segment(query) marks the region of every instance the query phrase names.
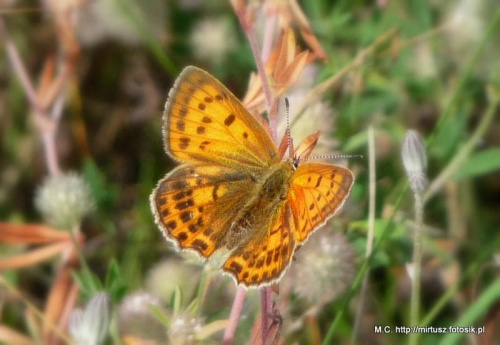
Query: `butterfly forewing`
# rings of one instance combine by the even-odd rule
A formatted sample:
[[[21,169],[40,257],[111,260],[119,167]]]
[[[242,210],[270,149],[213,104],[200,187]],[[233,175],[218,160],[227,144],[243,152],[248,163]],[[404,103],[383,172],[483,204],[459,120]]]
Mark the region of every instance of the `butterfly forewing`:
[[[167,151],[175,158],[183,162],[197,163],[202,162],[235,167],[260,167],[278,159],[278,153],[270,137],[261,124],[247,111],[236,97],[224,86],[209,74],[195,67],[186,67],[178,78],[170,93],[165,110],[165,118],[166,122],[165,133]]]
[[[295,225],[295,237],[298,243],[304,242],[313,231],[322,225],[339,210],[348,196],[354,181],[354,177],[351,171],[343,167],[326,164],[310,163],[299,166],[292,181],[289,196],[290,208],[291,206]]]

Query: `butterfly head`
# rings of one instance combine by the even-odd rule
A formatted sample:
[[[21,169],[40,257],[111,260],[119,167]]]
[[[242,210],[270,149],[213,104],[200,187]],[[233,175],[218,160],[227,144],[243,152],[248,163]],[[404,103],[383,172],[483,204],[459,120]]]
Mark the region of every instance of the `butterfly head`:
[[[294,171],[297,169],[300,163],[300,158],[298,156],[294,156],[292,160],[292,167]]]

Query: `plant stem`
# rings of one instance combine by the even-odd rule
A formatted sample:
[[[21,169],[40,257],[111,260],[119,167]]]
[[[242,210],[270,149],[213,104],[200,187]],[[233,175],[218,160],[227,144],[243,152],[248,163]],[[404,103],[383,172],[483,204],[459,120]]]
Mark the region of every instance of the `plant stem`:
[[[481,319],[483,319],[485,315],[495,309],[500,299],[500,280],[494,280],[470,306],[459,318],[456,322],[456,325],[464,326],[467,325],[473,325],[479,323]],[[449,345],[460,344],[460,340],[465,336],[465,333],[457,332],[449,332],[441,338],[439,345]],[[489,342],[483,340],[485,344]]]
[[[265,98],[266,106],[269,118],[269,124],[271,135],[275,143],[277,142],[277,123],[278,103],[273,98],[272,92],[266,72],[262,54],[256,37],[253,23],[250,23],[247,15],[247,10],[242,6],[236,5],[234,8],[241,25],[248,39],[256,64],[259,76],[261,80],[263,91]],[[261,328],[262,344],[265,345],[268,332],[268,318],[272,305],[272,292],[270,288],[265,287],[261,289]],[[266,34],[267,35],[272,35],[274,20],[269,19]],[[271,36],[264,37],[266,44],[264,48],[266,55],[269,53],[267,46],[272,38]]]
[[[319,99],[329,90],[346,76],[351,71],[363,65],[367,59],[375,53],[380,46],[388,42],[398,32],[397,29],[391,29],[380,36],[370,45],[359,52],[350,63],[342,68],[334,75],[317,85],[309,91],[301,103],[296,107],[295,112],[300,115],[294,119],[294,123],[298,121],[300,116],[302,115],[307,107]]]
[[[376,178],[376,170],[375,163],[376,159],[374,131],[372,126],[369,126],[368,131],[369,166],[369,203],[368,226],[368,233],[366,247],[365,258],[368,259],[372,253],[373,245],[375,222]],[[363,278],[360,295],[360,297],[355,320],[353,334],[351,341],[352,345],[356,343],[358,333],[361,322],[361,317],[363,312],[369,275],[369,270],[368,268]]]
[[[480,267],[484,265],[485,261],[489,260],[493,254],[497,251],[500,244],[500,237],[498,237],[487,243],[484,248],[478,255],[474,262],[467,267],[460,276],[459,280],[450,287],[434,305],[432,309],[422,318],[421,325],[423,327],[429,326],[439,314],[463,284],[469,280],[471,276],[476,275]]]
[[[412,287],[410,311],[410,326],[417,326],[419,323],[420,304],[421,288],[421,274],[422,252],[422,242],[423,220],[423,199],[420,192],[416,191],[414,195],[415,199],[415,224],[414,237],[413,260],[413,273],[411,279],[412,283]],[[416,345],[418,342],[418,333],[414,332],[410,332],[409,345]]]
[[[271,131],[271,135],[275,143],[277,142],[277,116],[278,108],[274,103],[271,89],[267,75],[265,70],[265,66],[255,33],[254,27],[253,23],[249,23],[246,15],[248,11],[242,7],[238,6],[235,8],[235,12],[246,35],[250,45],[251,50],[255,60],[258,73],[261,80],[263,92],[265,97],[266,107],[269,117],[269,124]],[[266,33],[271,34],[272,30],[267,30]],[[268,38],[265,38],[267,42]]]
[[[334,319],[330,326],[324,339],[323,340],[322,345],[329,345],[333,343],[333,338],[335,331],[340,323],[349,306],[350,301],[361,285],[362,279],[368,269],[374,255],[384,242],[395,225],[394,219],[407,193],[408,184],[399,194],[395,202],[391,213],[384,228],[381,233],[380,237],[378,237],[373,248],[373,250],[369,257],[362,261],[361,266],[349,291],[348,291],[340,309],[336,314]]]
[[[3,42],[10,62],[12,66],[14,72],[17,76],[26,95],[30,103],[34,108],[39,110],[40,107],[37,94],[20,56],[16,47],[10,38],[10,35],[9,35],[2,18],[0,16],[0,38]]]
[[[38,306],[31,302],[29,298],[19,291],[17,287],[12,286],[10,282],[2,276],[0,276],[0,288],[2,288],[2,291],[7,291],[11,299],[19,299],[35,316],[37,318],[52,331],[62,340],[67,344],[73,344],[72,340],[66,333],[61,330],[61,328],[48,318],[44,314],[39,308]],[[31,340],[30,344],[34,342]]]
[[[137,15],[129,2],[122,0],[118,0],[118,4],[125,15],[129,18],[131,23],[137,30],[151,53],[164,70],[172,76],[178,74],[179,69],[169,56],[165,52],[165,48],[161,45],[148,28],[141,20]]]
[[[209,275],[210,274],[209,270],[205,268],[202,272],[201,279],[198,287],[197,296],[196,300],[198,301],[196,308],[196,313],[201,316],[201,308],[205,299],[208,290],[210,278]]]
[[[238,285],[230,314],[229,321],[229,326],[225,330],[223,341],[223,345],[231,345],[233,341],[235,332],[244,302],[246,291],[243,287],[239,286]]]
[[[495,37],[496,29],[497,26],[500,22],[500,10],[497,10],[494,17],[477,47],[473,51],[464,69],[460,74],[459,79],[448,100],[436,125],[427,142],[427,147],[430,147],[446,120],[453,112],[453,106],[462,91],[469,76],[491,38]]]
[[[490,96],[490,103],[486,112],[474,132],[465,144],[460,149],[458,152],[450,162],[432,182],[423,196],[424,202],[428,200],[441,189],[444,184],[457,170],[461,165],[470,155],[483,136],[485,132],[489,129],[492,122],[495,117],[496,111],[500,101],[500,97],[495,90],[490,90],[489,94]]]
[[[266,345],[266,342],[268,334],[269,326],[268,321],[268,317],[271,311],[272,305],[272,291],[269,287],[265,287],[260,289],[261,297],[261,331],[262,345]]]

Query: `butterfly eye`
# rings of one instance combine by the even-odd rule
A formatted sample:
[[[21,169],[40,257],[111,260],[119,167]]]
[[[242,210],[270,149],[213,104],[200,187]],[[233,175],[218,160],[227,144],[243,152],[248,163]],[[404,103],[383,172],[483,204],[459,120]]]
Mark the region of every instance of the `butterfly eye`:
[[[292,161],[293,167],[294,172],[298,167],[300,162],[300,158],[299,158],[296,156],[295,156]]]

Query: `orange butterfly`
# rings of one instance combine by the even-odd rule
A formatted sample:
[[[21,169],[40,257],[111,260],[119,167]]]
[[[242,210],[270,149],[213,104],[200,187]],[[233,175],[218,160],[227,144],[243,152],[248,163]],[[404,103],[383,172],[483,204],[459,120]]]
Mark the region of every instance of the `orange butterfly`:
[[[277,148],[265,129],[228,89],[207,72],[194,67],[187,67],[181,73],[170,92],[164,114],[164,135],[166,152],[181,164],[160,181],[151,196],[151,206],[157,223],[166,238],[182,249],[196,252],[203,258],[209,258],[215,253],[223,253],[224,262],[221,269],[235,279],[236,283],[248,287],[262,287],[279,281],[290,264],[295,249],[306,241],[310,234],[332,217],[348,197],[355,178],[350,170],[336,165],[313,163],[300,164],[300,157],[282,161]]]

